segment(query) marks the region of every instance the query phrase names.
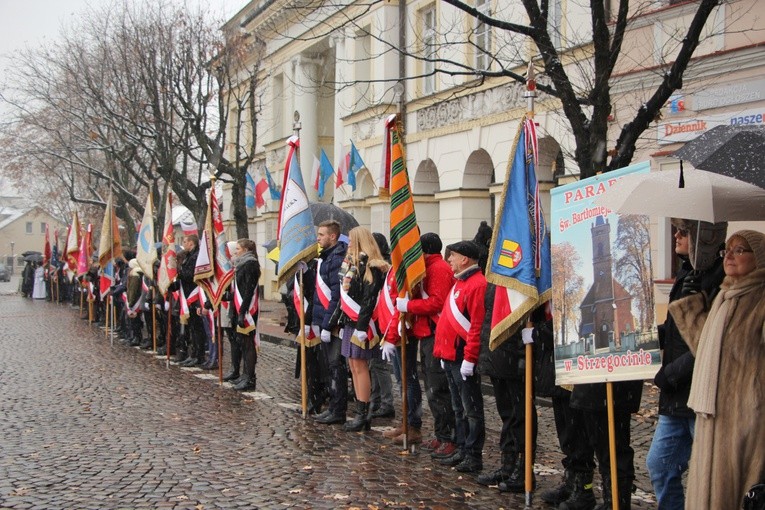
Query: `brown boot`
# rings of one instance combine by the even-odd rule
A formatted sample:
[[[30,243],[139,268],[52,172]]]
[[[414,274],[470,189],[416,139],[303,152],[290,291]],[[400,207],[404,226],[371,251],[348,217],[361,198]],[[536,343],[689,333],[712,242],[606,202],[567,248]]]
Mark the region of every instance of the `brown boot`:
[[[383,436],[390,439],[394,438],[402,434],[403,434],[403,427],[399,426],[398,427],[383,432]]]
[[[408,430],[407,444],[414,444],[422,442],[422,437],[421,430],[418,428],[409,427]],[[403,429],[400,434],[393,438],[394,443],[398,445],[403,445],[404,441]]]

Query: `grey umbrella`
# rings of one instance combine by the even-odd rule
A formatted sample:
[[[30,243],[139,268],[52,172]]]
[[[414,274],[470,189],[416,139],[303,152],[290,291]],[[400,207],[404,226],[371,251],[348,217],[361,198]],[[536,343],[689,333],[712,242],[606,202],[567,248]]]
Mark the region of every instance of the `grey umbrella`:
[[[358,221],[348,212],[333,204],[325,203],[311,203],[310,205],[312,214],[314,219],[314,225],[318,225],[322,222],[328,220],[334,220],[341,224],[341,233],[348,234],[349,230],[359,225]]]
[[[724,125],[715,127],[689,142],[674,153],[674,157],[690,162],[695,168],[717,173],[750,183],[765,189],[765,126],[739,125]]]
[[[29,252],[28,255],[23,256],[23,260],[29,262],[43,263],[43,256],[41,253],[37,252]]]

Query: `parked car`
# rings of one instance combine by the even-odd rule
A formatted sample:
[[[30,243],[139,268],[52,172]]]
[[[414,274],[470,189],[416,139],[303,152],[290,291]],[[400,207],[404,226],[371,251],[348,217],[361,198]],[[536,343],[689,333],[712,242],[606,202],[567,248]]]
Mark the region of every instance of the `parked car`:
[[[9,269],[4,265],[5,264],[0,263],[0,281],[6,282],[10,282],[11,278]]]

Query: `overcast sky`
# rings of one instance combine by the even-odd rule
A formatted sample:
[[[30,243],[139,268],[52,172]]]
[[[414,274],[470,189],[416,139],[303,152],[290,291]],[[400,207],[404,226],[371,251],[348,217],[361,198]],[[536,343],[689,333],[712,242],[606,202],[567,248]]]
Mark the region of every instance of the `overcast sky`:
[[[111,4],[111,0],[0,0],[0,57],[4,57],[11,53],[28,45],[34,47],[56,39],[61,27],[70,25],[77,16],[91,7]],[[235,14],[248,3],[248,0],[208,0],[204,3],[214,12],[220,12],[223,17],[228,18]],[[173,0],[180,4],[185,3],[193,5],[197,2],[205,0],[190,0],[186,3],[182,0]],[[5,65],[0,65],[1,70]]]

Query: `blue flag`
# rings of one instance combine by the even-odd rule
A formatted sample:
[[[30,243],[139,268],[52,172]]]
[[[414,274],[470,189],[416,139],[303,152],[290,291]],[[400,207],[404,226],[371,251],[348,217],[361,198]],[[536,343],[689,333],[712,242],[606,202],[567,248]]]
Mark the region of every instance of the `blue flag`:
[[[316,234],[312,215],[299,163],[298,151],[299,139],[294,135],[288,142],[290,148],[285,167],[284,180],[278,220],[277,237],[279,250],[278,287],[287,282],[295,272],[300,262],[310,260],[318,255]]]
[[[324,190],[326,183],[334,173],[334,170],[324,150],[322,148],[320,157],[319,178],[318,192],[318,196],[321,200],[324,195]]]
[[[354,192],[356,189],[356,174],[361,168],[366,167],[364,163],[360,156],[360,155],[352,141],[351,144],[351,148],[349,160],[348,178],[348,182],[351,186]]]
[[[251,209],[256,207],[255,192],[256,185],[254,180],[248,171],[247,170],[246,174],[245,199],[246,207]]]
[[[270,194],[272,200],[281,200],[281,193],[277,187],[267,167],[264,167]]]
[[[486,279],[498,286],[494,302],[502,302],[506,308],[492,323],[490,349],[494,348],[506,339],[521,325],[520,321],[531,311],[551,298],[551,261],[550,238],[542,212],[535,170],[537,151],[536,131],[533,119],[523,119],[516,140],[511,163],[504,187],[490,247]]]

